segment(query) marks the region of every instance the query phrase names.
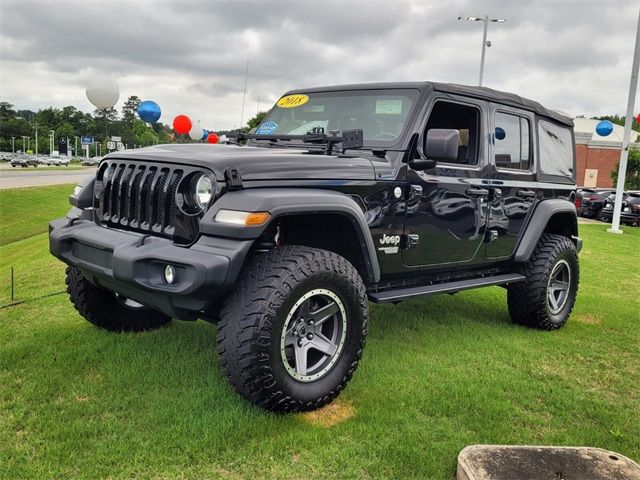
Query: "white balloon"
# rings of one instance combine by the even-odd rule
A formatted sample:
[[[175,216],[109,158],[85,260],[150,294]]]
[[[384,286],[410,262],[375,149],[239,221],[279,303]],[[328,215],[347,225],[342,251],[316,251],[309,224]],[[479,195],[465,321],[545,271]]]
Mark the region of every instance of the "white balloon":
[[[190,138],[197,141],[202,139],[202,130],[203,130],[199,123],[197,124],[194,123],[189,133]]]
[[[86,89],[86,93],[87,97],[92,104],[99,109],[105,109],[113,107],[117,102],[119,98],[119,88],[116,82],[112,78],[106,77],[95,77],[88,82]]]

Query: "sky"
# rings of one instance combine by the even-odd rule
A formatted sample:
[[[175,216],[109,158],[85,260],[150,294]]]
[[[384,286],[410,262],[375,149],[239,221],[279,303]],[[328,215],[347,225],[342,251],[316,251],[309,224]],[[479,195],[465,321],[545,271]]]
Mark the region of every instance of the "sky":
[[[230,129],[272,105],[287,89],[365,82],[431,80],[475,85],[478,81],[483,23],[465,21],[469,15],[505,19],[505,23],[490,23],[484,86],[516,93],[568,114],[589,116],[625,113],[640,0],[486,0],[266,1],[187,1],[90,1],[0,0],[0,101],[8,101],[20,110],[73,105],[88,113],[93,110],[85,94],[86,83],[94,76],[112,76],[120,87],[119,111],[129,94],[156,101],[162,108],[162,121],[170,125],[175,115],[186,114],[206,129]],[[249,66],[245,108],[241,113],[246,62]]]

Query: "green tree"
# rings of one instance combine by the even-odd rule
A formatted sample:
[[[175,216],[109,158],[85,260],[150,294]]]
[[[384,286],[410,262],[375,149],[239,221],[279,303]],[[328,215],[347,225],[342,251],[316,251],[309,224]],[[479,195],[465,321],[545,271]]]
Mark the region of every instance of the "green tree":
[[[640,149],[633,147],[629,150],[624,189],[627,190],[640,190]],[[619,167],[619,162],[611,173],[611,177],[615,186],[617,183]]]
[[[4,119],[14,118],[16,115],[16,111],[13,109],[13,105],[7,102],[0,102],[0,120],[6,120]]]
[[[122,118],[127,124],[132,125],[136,117],[138,107],[141,102],[140,98],[134,95],[129,97],[128,98],[122,108]]]
[[[265,112],[259,112],[253,117],[248,120],[247,125],[247,130],[250,130],[259,126],[266,116],[268,112],[264,111]]]

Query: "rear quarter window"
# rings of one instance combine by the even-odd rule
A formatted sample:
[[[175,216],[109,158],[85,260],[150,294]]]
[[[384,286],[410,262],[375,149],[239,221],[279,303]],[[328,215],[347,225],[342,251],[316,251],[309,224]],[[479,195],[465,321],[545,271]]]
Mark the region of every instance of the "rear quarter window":
[[[574,174],[573,168],[574,164],[574,148],[572,135],[570,129],[542,120],[538,121],[538,132],[539,144],[540,172],[546,175],[559,176],[574,179]]]

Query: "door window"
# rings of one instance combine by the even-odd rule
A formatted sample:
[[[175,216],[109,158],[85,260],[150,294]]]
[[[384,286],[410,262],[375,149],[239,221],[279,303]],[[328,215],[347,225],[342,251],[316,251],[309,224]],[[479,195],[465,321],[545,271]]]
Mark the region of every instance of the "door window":
[[[530,135],[529,120],[525,118],[507,113],[498,112],[495,114],[494,151],[494,158],[496,167],[529,171],[530,167]]]
[[[425,130],[425,141],[426,139],[426,132],[431,129],[455,129],[459,131],[460,135],[460,144],[458,148],[458,156],[456,160],[452,162],[446,162],[447,164],[474,165],[478,164],[479,117],[479,110],[473,107],[446,101],[437,101],[434,105]]]

